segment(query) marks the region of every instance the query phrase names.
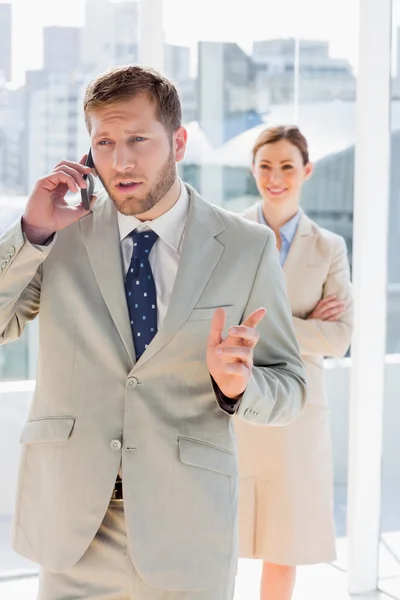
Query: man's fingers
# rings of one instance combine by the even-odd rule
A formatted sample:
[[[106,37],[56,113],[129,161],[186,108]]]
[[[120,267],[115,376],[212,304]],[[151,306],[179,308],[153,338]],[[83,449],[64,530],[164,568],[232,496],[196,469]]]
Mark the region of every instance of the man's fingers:
[[[228,346],[218,345],[216,349],[216,354],[220,355],[225,360],[228,362],[235,362],[239,361],[245,364],[248,368],[252,368],[252,349],[248,346]]]
[[[265,316],[267,312],[266,308],[260,307],[262,308],[257,309],[246,318],[241,325],[246,327],[255,328]]]
[[[243,325],[241,326],[231,327],[229,330],[229,336],[238,340],[244,340],[247,346],[253,348],[257,343],[259,339],[260,335],[257,329],[249,327]]]
[[[223,331],[225,326],[226,320],[226,316],[224,308],[217,308],[213,316],[211,324],[211,328],[208,340],[208,346],[214,347],[218,345],[222,340]]]
[[[259,334],[256,328],[257,326],[266,315],[267,311],[263,306],[249,315],[243,322],[240,326],[234,326],[229,329],[229,335],[237,339],[244,340],[245,344],[253,349],[257,343],[259,339]]]
[[[68,186],[69,190],[73,193],[77,193],[79,189],[74,178],[70,175],[62,171],[56,171],[38,181],[40,182],[41,187],[49,192],[53,192],[60,184],[64,184]]]
[[[97,172],[95,168],[88,167],[87,168],[86,163],[88,156],[86,153],[81,159],[78,164],[81,165],[83,165],[85,169],[87,169],[86,173],[90,172],[92,175],[97,176]]]
[[[255,329],[259,323],[265,316],[267,312],[265,308],[259,308],[248,316],[243,322],[242,325],[230,328],[229,335],[237,339],[241,338],[245,341],[247,346],[254,347],[258,341],[259,337],[259,332]],[[214,347],[221,343],[226,321],[226,316],[223,308],[219,308],[215,311],[211,325],[211,330],[209,338],[209,345]]]
[[[77,184],[80,188],[86,188],[87,184],[85,180],[83,179],[83,175],[75,169],[65,164],[64,165],[56,167],[54,171],[55,172],[62,172],[66,173],[74,178]]]
[[[235,362],[237,363],[230,363],[225,366],[225,372],[226,374],[244,378],[248,377],[248,373],[249,369],[245,364],[240,362]]]
[[[91,168],[86,166],[82,163],[83,158],[81,161],[77,162],[66,160],[61,161],[56,165],[55,170],[63,167],[66,166],[73,169],[77,171],[83,175],[91,172]]]

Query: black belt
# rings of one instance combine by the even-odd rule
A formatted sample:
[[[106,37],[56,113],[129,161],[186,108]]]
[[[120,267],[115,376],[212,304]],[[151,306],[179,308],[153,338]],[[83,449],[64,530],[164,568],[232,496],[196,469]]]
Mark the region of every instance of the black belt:
[[[114,486],[114,488],[113,493],[111,498],[114,500],[123,500],[123,491],[122,480],[118,475]]]

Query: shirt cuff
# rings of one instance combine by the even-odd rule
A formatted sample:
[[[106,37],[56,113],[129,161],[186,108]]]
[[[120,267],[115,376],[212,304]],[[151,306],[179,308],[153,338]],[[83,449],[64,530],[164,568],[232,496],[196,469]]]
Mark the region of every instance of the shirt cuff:
[[[34,247],[40,250],[41,250],[45,247],[49,246],[52,242],[54,238],[55,234],[54,232],[47,240],[40,245],[36,244],[32,244]]]
[[[54,232],[42,243],[44,244],[35,244],[30,242],[27,237],[23,229],[23,218],[21,215],[20,221],[23,238],[25,243],[29,245],[38,250],[43,251],[49,246],[52,244],[56,235],[56,232]]]
[[[211,378],[213,388],[216,395],[217,401],[221,409],[225,412],[231,415],[235,414],[238,408],[243,394],[237,399],[232,399],[225,396],[221,391],[216,383],[212,377]]]
[[[34,248],[42,252],[46,250],[48,246],[50,246],[54,240],[55,234],[54,232],[43,244],[34,244],[29,241],[24,232],[23,234],[25,243],[29,244],[30,245]]]

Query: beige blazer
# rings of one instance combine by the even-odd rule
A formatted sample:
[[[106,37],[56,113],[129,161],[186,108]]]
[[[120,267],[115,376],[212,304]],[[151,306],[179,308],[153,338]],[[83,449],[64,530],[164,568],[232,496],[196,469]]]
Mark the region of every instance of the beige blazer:
[[[352,290],[346,244],[341,236],[320,227],[302,212],[297,230],[283,268],[287,284],[289,298],[292,309],[294,327],[307,374],[307,403],[326,405],[326,397],[323,373],[323,357],[342,357],[346,352],[351,341],[353,318],[353,309]],[[339,321],[332,322],[317,320],[306,320],[321,298],[335,294],[345,302],[345,309]],[[258,222],[258,204],[248,209],[243,216],[251,221]]]
[[[175,590],[197,590],[223,587],[236,568],[237,455],[232,418],[218,406],[204,357],[214,307],[225,307],[228,325],[236,324],[260,305],[266,304],[270,313],[260,326],[261,338],[256,348],[254,373],[238,409],[238,416],[252,423],[279,425],[292,421],[303,408],[305,375],[294,333],[284,280],[277,259],[274,236],[266,229],[210,205],[189,187],[190,209],[179,267],[169,309],[161,328],[147,350],[136,363],[126,302],[116,214],[113,203],[104,194],[99,197],[92,213],[57,234],[51,245],[42,250],[31,246],[24,238],[19,221],[0,238],[0,258],[5,258],[0,275],[0,327],[2,344],[19,338],[27,322],[39,315],[39,355],[36,388],[27,423],[21,434],[22,451],[14,526],[14,548],[20,553],[54,571],[64,570],[78,561],[94,538],[108,507],[117,473],[122,460],[125,512],[131,557],[142,578],[154,588]]]

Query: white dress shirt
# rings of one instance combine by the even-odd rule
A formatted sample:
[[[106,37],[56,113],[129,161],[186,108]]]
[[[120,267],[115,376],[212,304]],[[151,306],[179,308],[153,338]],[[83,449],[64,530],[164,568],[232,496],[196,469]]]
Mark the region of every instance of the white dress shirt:
[[[159,236],[150,253],[149,260],[151,266],[156,288],[157,300],[157,313],[158,327],[159,329],[165,317],[170,302],[172,291],[175,281],[180,259],[182,245],[187,218],[189,211],[189,197],[185,186],[180,182],[181,192],[178,200],[170,210],[152,221],[142,222],[134,216],[127,216],[117,212],[118,223],[122,258],[125,278],[130,264],[133,250],[133,240],[129,235],[133,230],[144,231],[151,229]]]

